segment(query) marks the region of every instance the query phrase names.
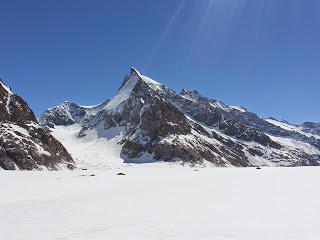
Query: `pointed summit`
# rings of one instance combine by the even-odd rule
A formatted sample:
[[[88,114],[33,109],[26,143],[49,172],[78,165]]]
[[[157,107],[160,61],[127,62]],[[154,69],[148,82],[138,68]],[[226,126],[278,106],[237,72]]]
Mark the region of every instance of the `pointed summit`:
[[[0,90],[3,89],[2,92],[3,90],[10,95],[14,94],[13,93],[10,87],[5,84],[1,78],[0,79]]]
[[[159,90],[163,90],[164,87],[163,84],[160,83],[148,77],[143,75],[140,71],[133,67],[132,67],[130,72],[130,76],[137,76],[143,81],[148,84],[148,86],[152,88],[152,89],[157,91]]]
[[[131,68],[130,73],[131,77],[133,75],[140,76],[141,74],[136,68],[132,67]]]
[[[116,95],[112,98],[105,108],[105,109],[110,110],[108,109],[113,109],[119,105],[127,99],[131,94],[133,92],[141,90],[145,90],[150,89],[148,90],[153,91],[158,93],[162,92],[165,88],[165,86],[152,79],[141,74],[141,72],[136,69],[137,68],[131,67],[130,74],[125,76],[124,80]]]
[[[134,77],[137,77],[141,79],[141,75],[140,73],[136,68],[132,67],[131,66],[130,73],[126,75],[119,89],[118,88],[118,92],[123,88],[128,81]]]
[[[114,110],[122,103],[127,99],[129,98],[138,81],[142,79],[140,74],[135,68],[131,68],[130,73],[130,75],[126,75],[124,80],[116,95],[111,99],[105,107],[104,109],[107,110]]]

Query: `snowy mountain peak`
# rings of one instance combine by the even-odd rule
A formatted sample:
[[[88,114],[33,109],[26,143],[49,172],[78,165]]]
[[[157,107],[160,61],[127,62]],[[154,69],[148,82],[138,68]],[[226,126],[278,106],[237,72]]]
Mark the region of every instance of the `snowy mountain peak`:
[[[75,103],[69,101],[65,101],[60,105],[49,109],[42,114],[39,118],[39,123],[44,126],[51,126],[58,125],[56,126],[65,125],[71,125],[77,123],[82,123],[83,119],[96,115],[100,111],[108,104],[110,100],[106,98],[106,100],[99,104],[92,106],[82,106]]]
[[[131,69],[130,75],[128,75],[126,76],[124,81],[116,95],[112,98],[104,108],[105,110],[110,111],[114,110],[122,103],[129,98],[138,81],[141,79],[140,75],[136,69],[132,68]]]
[[[131,66],[130,75],[133,76],[133,75],[140,76],[141,75],[140,70],[139,72],[136,68],[132,67]]]
[[[119,111],[118,107],[122,105],[132,94],[133,93],[135,93],[139,91],[149,91],[149,90],[157,92],[162,92],[165,88],[163,85],[157,82],[150,78],[143,75],[136,69],[132,67],[130,71],[130,74],[125,76],[125,78],[120,88],[117,93],[108,103],[105,107],[104,109],[107,111],[114,111],[118,109]]]
[[[140,71],[134,68],[131,68],[131,74],[135,76],[138,76],[140,80],[141,80],[146,83],[149,87],[156,91],[162,91],[164,89],[164,85],[148,77],[143,75]]]

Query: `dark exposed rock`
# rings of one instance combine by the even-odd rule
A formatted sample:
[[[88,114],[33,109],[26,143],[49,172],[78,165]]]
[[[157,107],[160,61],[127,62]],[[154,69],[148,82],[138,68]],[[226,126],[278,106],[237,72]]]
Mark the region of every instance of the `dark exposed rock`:
[[[0,167],[6,170],[14,170],[16,169],[15,164],[10,157],[8,157],[4,148],[1,148],[0,151]]]
[[[70,169],[74,168],[74,164],[72,158],[60,142],[51,136],[50,132],[40,127],[33,112],[22,98],[12,93],[10,89],[1,82],[0,85],[0,167],[7,170],[17,170],[17,168],[21,170],[39,170],[46,168],[50,170],[54,170],[58,169],[60,164],[63,164]]]

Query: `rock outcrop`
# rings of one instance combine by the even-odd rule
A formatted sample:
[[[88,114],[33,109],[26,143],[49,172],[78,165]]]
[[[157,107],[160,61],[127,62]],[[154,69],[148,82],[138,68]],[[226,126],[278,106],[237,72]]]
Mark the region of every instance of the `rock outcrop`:
[[[41,127],[38,122],[33,112],[22,98],[11,91],[12,90],[0,80],[0,168],[7,170],[40,170],[44,169],[53,170],[64,168],[74,169],[74,163],[72,158],[61,143],[58,141],[51,135],[49,130]]]

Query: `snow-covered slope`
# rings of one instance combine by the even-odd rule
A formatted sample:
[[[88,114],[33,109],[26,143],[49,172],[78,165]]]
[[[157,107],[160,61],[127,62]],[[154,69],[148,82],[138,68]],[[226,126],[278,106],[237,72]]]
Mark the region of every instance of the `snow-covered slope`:
[[[132,68],[130,74],[126,76],[124,81],[116,95],[110,100],[99,106],[98,110],[89,107],[85,109],[78,105],[72,103],[72,108],[64,104],[46,111],[40,118],[42,124],[51,127],[54,135],[61,125],[68,135],[68,126],[76,124],[82,128],[72,138],[81,141],[94,133],[96,137],[92,142],[98,141],[107,149],[111,143],[118,149],[119,162],[132,163],[142,163],[159,161],[187,163],[191,165],[197,165],[230,166],[244,167],[251,166],[287,166],[320,165],[320,144],[319,135],[302,131],[296,132],[278,125],[270,121],[267,121],[239,106],[228,106],[221,102],[204,97],[199,92],[184,90],[179,94],[159,83],[143,75],[137,70]],[[67,144],[67,140],[61,131],[56,137]],[[100,162],[105,161],[101,154],[97,154]],[[70,152],[75,156],[81,157],[70,148]],[[82,157],[82,161],[92,161]]]
[[[242,169],[234,168],[213,169],[215,168],[197,169],[140,165],[116,170],[99,171],[19,172],[1,172],[0,177],[1,186],[2,193],[0,200],[0,240],[18,240],[22,239],[43,240],[55,240],[59,239],[74,240],[100,240],[104,239],[121,240],[230,240],[318,240],[320,236],[320,204],[320,195],[315,186],[320,180],[320,168],[265,168],[258,170],[251,168]],[[116,176],[120,172],[127,176]]]
[[[299,133],[306,136],[307,137],[313,137],[317,139],[320,139],[320,134],[313,134],[306,131],[305,130],[304,125],[299,126],[291,124],[288,123],[283,121],[279,121],[275,119],[267,119],[265,120],[272,124],[276,126],[278,126],[283,129],[287,131]]]
[[[247,112],[247,109],[241,106],[229,106],[232,108],[241,112]]]
[[[97,131],[93,130],[84,137],[80,138],[79,139],[78,135],[82,128],[79,124],[75,124],[70,126],[57,126],[51,130],[52,135],[57,139],[63,142],[64,146],[73,156],[73,158],[78,168],[99,169],[111,169],[117,168],[123,166],[123,160],[120,158],[121,146],[117,144],[120,138],[120,134],[118,137],[115,133],[108,133],[111,135],[113,134],[113,138],[109,139],[102,137],[98,137]]]

